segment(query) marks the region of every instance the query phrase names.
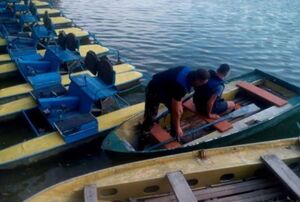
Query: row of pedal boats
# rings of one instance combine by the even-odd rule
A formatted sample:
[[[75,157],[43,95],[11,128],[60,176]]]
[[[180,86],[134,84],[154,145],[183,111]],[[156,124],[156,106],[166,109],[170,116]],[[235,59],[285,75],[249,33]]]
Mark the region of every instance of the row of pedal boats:
[[[0,90],[0,120],[4,122],[8,120],[13,121],[19,116],[23,116],[32,130],[33,138],[20,142],[16,142],[1,149],[1,163],[0,169],[9,169],[36,161],[56,154],[70,148],[91,140],[100,134],[113,128],[143,109],[143,104],[129,105],[118,94],[123,91],[138,86],[143,75],[136,70],[134,66],[123,61],[118,52],[110,48],[105,47],[90,33],[81,29],[55,9],[51,8],[49,3],[37,1],[19,1],[9,0],[1,2],[0,22],[3,45],[0,68],[1,82],[5,87]],[[8,81],[14,80],[19,77],[23,78],[21,82],[8,86],[4,84]],[[42,4],[44,8],[39,8]],[[113,103],[111,107],[109,103]]]
[[[120,154],[136,156],[156,156],[200,149],[236,144],[241,140],[267,128],[274,127],[283,120],[299,112],[300,91],[298,87],[271,74],[256,70],[228,80],[223,97],[226,100],[234,100],[240,107],[238,116],[231,114],[224,115],[224,121],[215,122],[195,112],[190,94],[183,103],[184,111],[182,122],[185,133],[193,132],[189,139],[183,143],[173,139],[169,134],[169,112],[162,106],[155,126],[147,143],[140,141],[141,133],[139,126],[143,117],[144,103],[136,104],[119,108],[110,104],[121,106],[127,105],[119,95],[119,92],[137,85],[142,77],[141,73],[136,71],[132,65],[120,62],[118,54],[114,60],[111,55],[117,52],[104,47],[89,33],[84,41],[81,36],[68,33],[68,29],[80,29],[72,23],[67,25],[58,32],[49,8],[42,18],[42,22],[27,23],[25,28],[19,29],[20,18],[28,18],[32,13],[25,8],[25,12],[20,10],[9,24],[1,21],[3,39],[8,42],[5,50],[0,58],[8,58],[7,62],[3,60],[1,68],[6,69],[3,74],[13,74],[13,77],[3,76],[1,82],[8,78],[13,78],[18,74],[22,76],[24,82],[17,85],[5,87],[0,90],[0,120],[13,119],[18,115],[24,116],[36,137],[9,145],[0,149],[0,169],[9,169],[35,162],[100,137],[104,138],[102,145],[103,150]],[[64,43],[69,41],[70,47]]]

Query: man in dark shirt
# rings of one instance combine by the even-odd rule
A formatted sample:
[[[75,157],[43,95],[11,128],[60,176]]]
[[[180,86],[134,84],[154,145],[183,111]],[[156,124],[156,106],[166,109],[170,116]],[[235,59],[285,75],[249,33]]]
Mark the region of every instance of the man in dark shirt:
[[[227,64],[222,64],[217,70],[216,72],[212,70],[208,71],[210,72],[210,78],[208,82],[204,85],[195,88],[195,92],[193,96],[193,100],[195,105],[198,112],[207,115],[209,118],[216,119],[220,118],[219,115],[224,113],[228,111],[232,111],[235,107],[235,103],[232,101],[226,101],[222,99],[222,95],[225,87],[224,81],[225,77],[227,77],[230,71],[230,66]]]
[[[158,112],[158,108],[160,103],[164,104],[168,109],[171,114],[171,134],[174,135],[182,136],[183,132],[180,126],[180,119],[183,112],[182,105],[182,99],[187,93],[191,92],[191,88],[199,86],[204,84],[208,81],[209,77],[209,73],[204,69],[200,69],[193,71],[188,67],[184,66],[180,66],[178,67],[169,69],[165,71],[155,74],[152,79],[149,83],[146,89],[146,96],[145,107],[144,120],[143,127],[144,131],[149,131],[153,125],[156,116]]]

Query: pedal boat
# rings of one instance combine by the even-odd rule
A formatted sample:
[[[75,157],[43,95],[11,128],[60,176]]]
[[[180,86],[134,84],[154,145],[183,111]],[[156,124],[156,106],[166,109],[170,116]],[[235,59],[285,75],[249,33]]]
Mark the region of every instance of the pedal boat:
[[[45,13],[45,17],[42,19],[46,18],[47,26],[44,20],[40,23],[36,20],[41,18],[36,14],[32,14],[30,13],[21,14],[17,17],[12,17],[11,21],[4,21],[1,29],[2,35],[0,38],[0,49],[5,50],[7,43],[7,36],[12,36],[17,35],[26,31],[28,32],[32,30],[31,34],[34,39],[34,37],[41,38],[47,38],[54,37],[58,36],[59,32],[63,31],[67,34],[72,33],[81,41],[81,45],[89,42],[90,34],[86,31],[83,30],[78,27],[72,25],[74,25],[72,22],[70,27],[62,28],[61,24],[69,24],[69,20],[64,18],[62,15],[52,19],[57,23],[52,22],[51,15]],[[43,10],[48,13],[49,9],[44,9]],[[28,27],[32,27],[29,30]],[[13,16],[16,14],[12,14]],[[19,18],[19,20],[16,19]]]
[[[56,33],[51,27],[51,29],[41,25],[37,25],[32,28],[33,30],[32,35],[26,37],[26,32],[24,37],[19,34],[15,36],[10,36],[11,28],[8,26],[2,26],[1,31],[7,40],[10,41],[10,45],[7,50],[9,54],[4,54],[0,56],[3,61],[7,61],[0,65],[0,74],[2,77],[6,75],[13,74],[18,68],[14,62],[21,58],[26,58],[26,60],[41,60],[46,51],[45,49],[37,50],[37,46],[48,47],[50,42],[56,44]],[[90,50],[94,51],[97,55],[101,56],[105,55],[109,53],[109,48],[103,47],[99,41],[93,37],[88,39],[90,44],[80,46],[79,39],[75,37],[77,36],[71,31],[75,28],[70,28],[66,29],[57,35],[59,40],[64,42],[59,43],[55,46],[60,46],[64,49],[72,50],[76,56],[78,53],[85,58],[86,53]],[[60,60],[65,60],[66,54],[59,54],[67,51],[56,51],[60,58]],[[46,39],[49,41],[46,45],[42,44]],[[65,47],[67,42],[71,48]],[[48,22],[49,26],[52,27],[51,22]]]
[[[0,120],[5,120],[12,119],[24,110],[27,110],[36,107],[37,104],[34,99],[31,95],[33,91],[39,92],[43,92],[43,94],[50,95],[60,94],[62,86],[68,87],[71,81],[68,74],[63,75],[60,77],[56,71],[43,74],[39,74],[28,77],[31,82],[36,83],[36,85],[32,85],[28,83],[14,86],[10,87],[0,90],[1,95],[4,100],[0,106]],[[115,86],[118,91],[128,90],[137,86],[140,84],[140,81],[143,76],[140,72],[134,70],[134,66],[124,63],[117,63],[111,67],[115,73]],[[94,69],[89,66],[89,64],[85,64],[86,70],[80,71],[72,74],[77,75],[83,75],[87,74],[93,76],[100,73],[96,73],[103,67],[99,66],[97,68],[97,72],[94,72]],[[90,63],[95,64],[95,62],[93,61]]]
[[[118,101],[117,90],[114,85],[109,85],[104,82],[103,77],[96,77],[86,74],[84,75],[76,75],[71,77],[71,83],[69,88],[59,95],[45,97],[44,92],[37,91],[32,92],[32,104],[31,108],[27,110],[23,109],[23,114],[36,136],[37,137],[16,144],[0,150],[0,169],[9,169],[29,164],[48,157],[52,156],[61,152],[105,135],[107,131],[115,127],[129,118],[143,110],[144,104],[137,104],[119,109],[111,108],[100,108],[103,114],[98,116],[94,115],[92,109],[101,102],[101,106],[105,106],[102,104],[107,98],[112,97]],[[106,113],[104,111],[113,110]]]

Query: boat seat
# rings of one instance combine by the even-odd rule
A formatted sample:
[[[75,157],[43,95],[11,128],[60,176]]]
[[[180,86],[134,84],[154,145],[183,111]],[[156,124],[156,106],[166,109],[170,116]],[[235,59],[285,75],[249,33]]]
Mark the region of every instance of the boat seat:
[[[103,56],[100,60],[98,60],[96,64],[96,68],[98,72],[97,77],[103,81],[106,85],[114,85],[115,81],[115,73],[113,69],[113,65],[112,64],[107,57]]]
[[[79,41],[73,33],[69,33],[66,35],[65,42],[66,48],[71,51],[78,51],[79,49]]]
[[[57,44],[64,50],[66,50],[66,35],[64,31],[62,31],[64,30],[60,31],[58,35]]]
[[[231,123],[227,121],[223,121],[214,125],[214,126],[218,131],[223,132],[224,132],[232,128],[233,127]],[[192,99],[192,98],[183,103],[183,107],[193,113],[198,113]],[[204,120],[209,123],[216,120],[210,119],[209,118],[203,115],[199,114],[198,114],[199,118],[203,119]]]
[[[253,84],[242,81],[238,83],[237,86],[248,92],[257,96],[268,102],[269,102],[279,107],[281,107],[287,104],[287,101],[265,90],[254,85]]]
[[[86,55],[85,60],[84,59],[85,66],[92,74],[96,75],[97,73],[96,65],[98,60],[96,53],[93,51],[89,50]]]
[[[67,91],[64,86],[63,86],[60,84],[52,86],[51,86],[34,90],[31,93],[32,97],[36,100],[40,98],[58,97],[59,96],[65,95],[67,92]]]
[[[25,24],[33,24],[39,21],[38,20],[36,17],[37,16],[35,16],[30,13],[25,13],[27,14],[22,14],[19,16],[19,20],[22,27],[24,27]]]
[[[96,121],[95,117],[89,113],[84,113],[86,114],[79,114],[73,115],[71,116],[55,122],[55,127],[62,133],[60,134],[67,135],[72,134],[77,131],[80,130],[81,126],[90,122]]]
[[[38,89],[43,88],[49,86],[56,85],[60,83],[61,83],[61,78],[59,73],[57,72],[48,72],[50,73],[45,73],[39,74],[32,76],[28,76],[27,78],[30,84],[31,84],[34,89]]]
[[[151,130],[151,133],[152,135],[159,143],[164,142],[172,138],[172,137],[166,130],[162,129],[160,125],[156,123],[155,123]],[[167,149],[172,149],[180,147],[182,145],[179,142],[175,141],[169,143],[164,145],[163,147]]]
[[[39,40],[45,38],[52,38],[56,36],[56,32],[54,30],[54,26],[50,17],[49,16],[47,11],[45,11],[45,14],[43,18],[43,25],[37,25],[32,27],[32,38],[36,39],[34,40]]]

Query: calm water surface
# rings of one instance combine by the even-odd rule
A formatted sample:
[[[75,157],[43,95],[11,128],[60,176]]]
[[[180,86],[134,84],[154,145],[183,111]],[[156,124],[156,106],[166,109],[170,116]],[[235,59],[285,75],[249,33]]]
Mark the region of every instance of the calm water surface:
[[[216,68],[220,63],[229,63],[233,69],[232,77],[256,68],[279,75],[291,82],[300,85],[300,1],[296,0],[279,1],[275,0],[254,0],[250,1],[242,0],[188,0],[184,1],[174,0],[86,0],[64,0],[55,2],[55,6],[59,7],[67,17],[71,18],[80,26],[96,35],[106,46],[121,50],[122,55],[129,59],[132,64],[145,73],[147,79],[155,72],[181,64],[186,64],[194,67]],[[0,201],[19,201],[48,186],[68,178],[91,171],[134,160],[112,157],[100,151],[100,141],[87,145],[25,168],[0,172]],[[283,133],[287,136],[292,136],[300,132],[295,123],[300,115],[296,115],[278,125],[277,127],[261,133],[245,142],[259,138],[263,140],[280,137]],[[13,136],[30,133],[23,120],[19,119],[14,122],[0,123],[0,135],[9,133]],[[135,96],[125,96],[132,102],[137,102],[143,99],[143,90],[138,90]],[[3,142],[0,136],[0,148]],[[14,128],[12,132],[9,128]]]

